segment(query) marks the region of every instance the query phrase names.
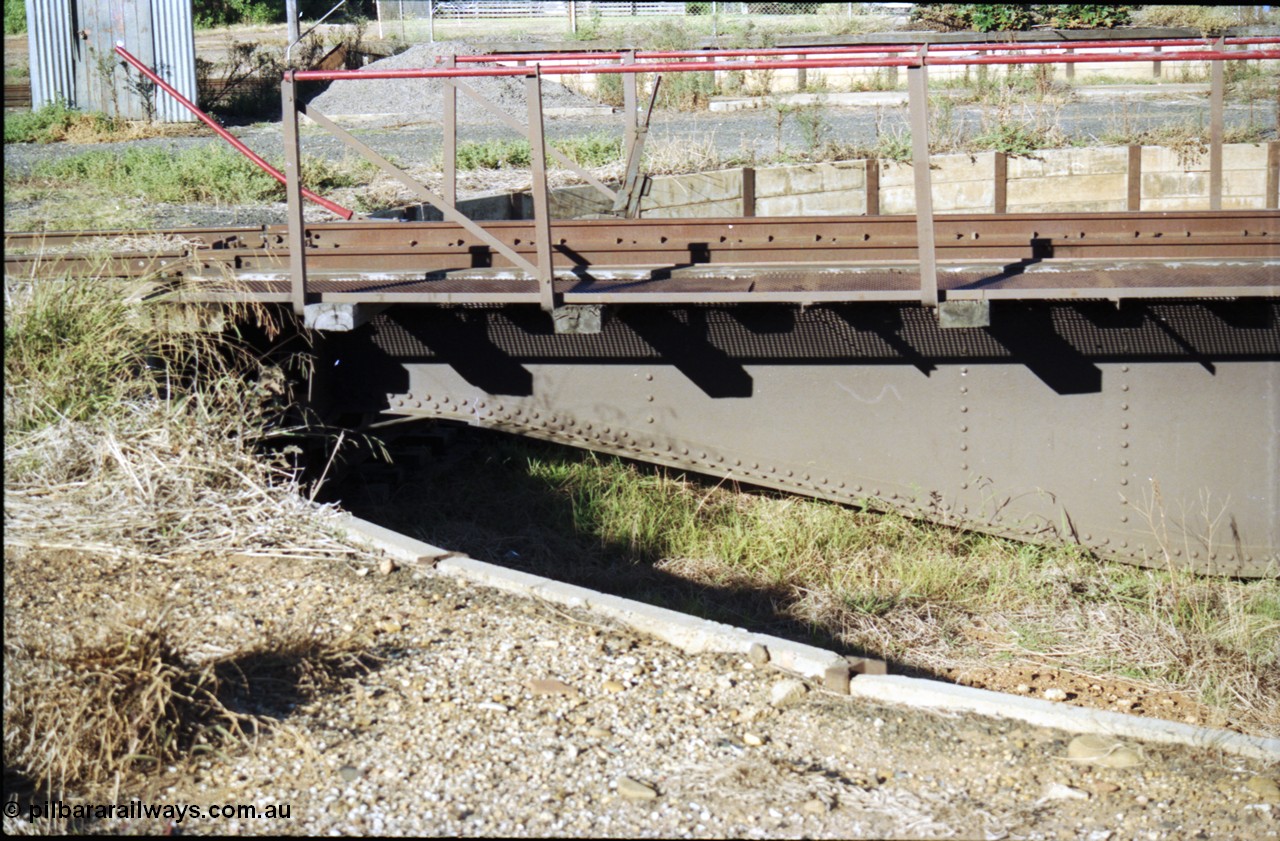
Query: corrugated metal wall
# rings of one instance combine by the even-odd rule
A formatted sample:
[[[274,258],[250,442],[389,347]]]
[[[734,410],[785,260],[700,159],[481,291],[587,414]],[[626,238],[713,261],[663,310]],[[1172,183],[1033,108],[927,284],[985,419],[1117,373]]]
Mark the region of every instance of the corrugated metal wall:
[[[162,78],[190,100],[197,100],[192,1],[188,0],[25,0],[28,20],[33,109],[60,99],[77,108],[133,119],[155,118],[164,121],[190,121],[196,119],[162,91],[154,90],[152,84],[118,58],[113,51],[117,41],[158,73]]]

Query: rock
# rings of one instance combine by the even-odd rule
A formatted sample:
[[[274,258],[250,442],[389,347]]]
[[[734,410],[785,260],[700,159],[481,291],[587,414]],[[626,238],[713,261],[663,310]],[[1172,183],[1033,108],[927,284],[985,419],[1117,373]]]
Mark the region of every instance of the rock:
[[[566,695],[572,696],[578,694],[578,690],[573,686],[554,678],[531,678],[523,683],[534,696]]]
[[[763,645],[759,643],[752,643],[747,653],[747,657],[750,662],[755,665],[760,666],[767,664],[771,658],[767,648]]]
[[[396,571],[399,568],[397,563],[392,558],[384,557],[379,564],[379,572],[383,575],[389,575]]]
[[[1254,776],[1245,783],[1245,787],[1252,797],[1258,802],[1272,804],[1280,803],[1280,787],[1275,780],[1260,776]]]
[[[618,794],[625,799],[646,801],[658,798],[658,792],[652,787],[629,777],[624,776],[619,778],[617,785]]]
[[[1088,792],[1055,782],[1047,785],[1039,801],[1041,803],[1065,800],[1087,800],[1090,796]]]
[[[355,570],[355,574],[359,577],[364,577],[369,575],[370,571],[368,567],[361,566]]]
[[[1144,763],[1136,750],[1113,738],[1094,734],[1086,734],[1073,738],[1068,747],[1068,758],[1079,762],[1115,768],[1124,768],[1135,767]]]
[[[341,779],[346,782],[353,782],[362,775],[357,767],[350,765],[343,765],[338,769],[338,773]]]
[[[1102,781],[1093,783],[1089,788],[1094,794],[1100,796],[1110,794],[1118,791],[1120,787],[1113,783]]]
[[[770,704],[776,708],[783,708],[791,706],[801,701],[808,692],[808,688],[803,682],[793,679],[785,679],[773,684],[770,695]]]
[[[816,815],[825,815],[828,810],[827,805],[817,798],[806,801],[801,807],[801,811],[807,814]]]
[[[587,735],[592,738],[605,739],[613,735],[611,730],[607,727],[593,726],[587,730]]]
[[[756,747],[762,746],[764,743],[764,739],[760,736],[749,732],[744,734],[742,738],[744,743],[749,746]]]
[[[1064,701],[1067,697],[1067,693],[1062,689],[1054,687],[1044,690],[1043,696],[1046,700],[1053,701]]]
[[[605,692],[613,694],[620,693],[625,690],[625,686],[620,682],[612,680],[607,680],[603,682],[602,687]]]

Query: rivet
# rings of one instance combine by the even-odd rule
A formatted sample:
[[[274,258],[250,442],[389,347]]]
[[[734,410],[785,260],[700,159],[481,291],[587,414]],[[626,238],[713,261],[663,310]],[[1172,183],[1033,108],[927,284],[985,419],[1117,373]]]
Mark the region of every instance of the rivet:
[[[1181,549],[1178,549],[1174,551],[1174,555],[1177,557],[1181,557],[1183,553]]]
[[[1129,460],[1125,459],[1120,460],[1120,465],[1125,467],[1129,466]]]
[[[759,468],[759,464],[753,462],[751,466],[752,470],[758,470]]]
[[[655,422],[655,418],[653,416],[649,416],[646,418],[646,422],[651,424]]]
[[[872,491],[872,495],[876,497],[880,497],[881,493],[880,489],[878,488],[877,488]]]
[[[793,477],[795,473],[791,470],[787,470],[786,472],[786,476],[789,477]]]
[[[969,429],[967,425],[961,425],[959,429],[963,433],[967,432],[968,430]]]
[[[651,394],[647,395],[646,399],[648,402],[652,402],[655,400],[655,396]]]
[[[601,431],[605,434],[611,434],[611,429],[612,428],[606,427]]]
[[[707,459],[707,453],[705,452],[700,452],[699,455],[699,459],[703,460]]]
[[[855,485],[855,492],[859,492],[859,493],[863,491],[863,486],[859,485]]]
[[[1120,519],[1121,523],[1126,523],[1129,521],[1129,517],[1126,515],[1122,515]]]
[[[1122,403],[1120,408],[1124,411],[1126,411],[1130,408],[1128,403]]]
[[[681,448],[681,454],[686,456],[690,453],[689,452],[688,448]]]
[[[968,390],[967,386],[962,386],[960,389],[960,393],[963,394],[967,394],[969,390]]]
[[[1125,392],[1127,392],[1130,390],[1129,386],[1126,384],[1121,386],[1121,390]]]
[[[1120,368],[1122,372],[1127,373],[1130,371],[1130,367],[1128,365],[1124,365]]]
[[[1129,428],[1129,424],[1127,422],[1123,422],[1119,425],[1121,429],[1127,429]]]
[[[646,380],[649,381],[653,381],[654,377],[651,373],[650,374],[646,374]]]
[[[968,367],[962,367],[959,372],[963,375],[968,375],[969,371]]]
[[[966,463],[962,463],[959,468],[963,470],[968,470],[970,466]]]
[[[413,403],[413,407],[418,409],[422,408],[423,404],[422,401],[414,401]]]
[[[1083,539],[1087,541],[1092,540],[1092,535],[1088,533],[1083,534]]]
[[[810,481],[811,479],[811,475],[807,473],[805,473],[802,478],[806,481]]]
[[[963,514],[968,514],[969,510],[967,506],[962,506],[959,511]]]
[[[967,413],[969,407],[965,406],[961,406],[960,408],[960,412],[963,413]]]
[[[838,483],[838,488],[841,489],[845,489],[846,487],[846,483],[842,481]]]
[[[771,465],[768,469],[769,474],[770,473],[775,473],[777,472],[777,468]]]
[[[1128,504],[1127,500],[1126,500],[1122,498],[1120,502],[1121,505],[1126,505]]]
[[[432,405],[432,409],[435,410],[439,410],[440,408],[440,403],[438,402],[433,402]]]
[[[1121,448],[1128,448],[1129,446],[1129,442],[1125,441],[1124,441],[1120,443]]]
[[[967,482],[965,482],[960,484],[962,489],[967,489],[969,485],[968,484]]]
[[[1199,559],[1200,557],[1200,553],[1197,549],[1197,551],[1193,551],[1191,556],[1195,559]]]
[[[476,408],[480,409],[484,409],[486,405],[484,401],[478,401],[476,404]]]
[[[740,459],[735,459],[734,461],[734,465],[737,466],[741,466],[742,463]]]
[[[423,399],[426,401],[431,401],[433,397],[429,394],[425,394]]]
[[[968,447],[968,445],[963,443],[958,448],[962,451],[967,451]]]
[[[536,420],[540,418],[540,413],[536,411],[535,411],[531,413],[531,417]]]

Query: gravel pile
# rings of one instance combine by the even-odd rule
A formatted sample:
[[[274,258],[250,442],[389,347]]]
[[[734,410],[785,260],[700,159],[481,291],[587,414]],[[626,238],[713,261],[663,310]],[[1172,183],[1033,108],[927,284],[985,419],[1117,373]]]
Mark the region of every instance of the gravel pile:
[[[395,115],[403,120],[441,122],[445,84],[441,79],[393,79],[363,81],[347,80],[333,82],[327,90],[311,102],[322,113],[333,115]],[[519,77],[469,77],[466,83],[505,112],[524,120],[527,106],[524,79]],[[437,59],[448,55],[469,54],[459,50],[459,43],[417,45],[402,53],[367,65],[366,70],[424,69],[437,66]],[[593,107],[601,104],[573,91],[552,79],[543,77],[542,88],[544,109]],[[461,93],[458,97],[458,119],[460,123],[494,125],[501,124],[494,116],[468,96]]]

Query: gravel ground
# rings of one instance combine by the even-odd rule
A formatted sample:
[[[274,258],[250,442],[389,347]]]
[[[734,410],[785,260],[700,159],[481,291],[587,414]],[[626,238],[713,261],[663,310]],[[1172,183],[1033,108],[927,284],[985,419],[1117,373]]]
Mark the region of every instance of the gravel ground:
[[[290,805],[290,819],[187,820],[178,827],[182,833],[566,836],[1026,838],[1132,839],[1280,837],[1280,793],[1264,763],[1188,748],[1113,743],[1103,759],[1073,762],[1070,735],[1021,724],[871,705],[812,687],[789,702],[773,703],[788,676],[738,658],[690,655],[578,614],[437,576],[430,569],[379,571],[375,557],[354,555],[350,564],[304,558],[216,557],[175,561],[161,571],[146,562],[53,550],[6,551],[5,631],[8,645],[18,645],[74,614],[103,623],[165,606],[182,639],[198,641],[192,658],[237,650],[271,628],[293,625],[360,640],[378,664],[327,695],[302,703],[260,701],[253,710],[278,720],[254,745],[171,769],[148,780],[147,803]],[[167,830],[163,821],[103,820],[81,827],[87,832],[148,834]],[[126,582],[118,598],[105,600],[93,581]],[[8,833],[33,829],[26,821],[5,819]]]

